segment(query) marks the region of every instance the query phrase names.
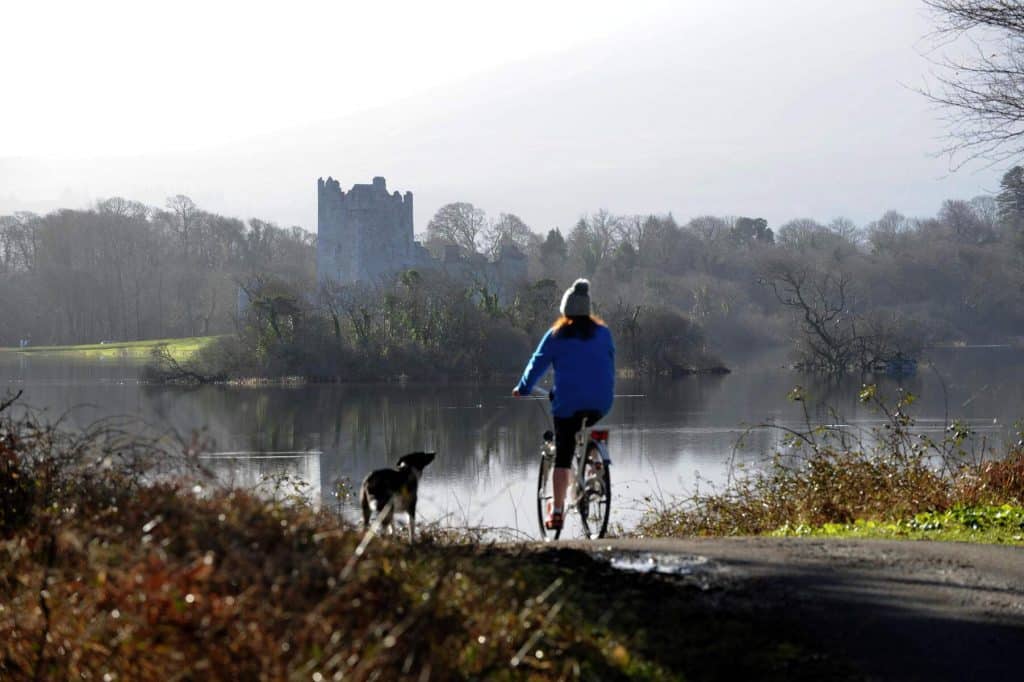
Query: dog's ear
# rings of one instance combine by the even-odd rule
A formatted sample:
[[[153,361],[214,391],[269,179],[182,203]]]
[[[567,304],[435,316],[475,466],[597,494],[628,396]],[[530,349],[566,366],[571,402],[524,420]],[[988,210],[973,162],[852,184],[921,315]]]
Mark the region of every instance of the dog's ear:
[[[399,458],[397,465],[397,468],[402,469],[410,467],[417,467],[421,468],[424,466],[423,459],[424,453],[418,451],[408,453]]]
[[[398,462],[398,468],[403,469],[409,467],[414,467],[422,470],[424,468],[434,460],[435,452],[423,452],[417,451],[405,455],[400,458]]]

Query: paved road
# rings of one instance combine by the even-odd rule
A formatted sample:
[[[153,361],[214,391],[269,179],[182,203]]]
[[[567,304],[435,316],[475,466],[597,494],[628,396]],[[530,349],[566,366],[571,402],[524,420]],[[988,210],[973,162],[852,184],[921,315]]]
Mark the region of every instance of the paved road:
[[[789,538],[710,538],[679,540],[622,539],[571,545],[609,556],[640,557],[640,561],[666,567],[681,566],[687,571],[686,580],[711,589],[721,588],[728,598],[751,600],[756,606],[803,622],[825,648],[845,656],[873,680],[1024,680],[1024,548],[956,543],[828,540]]]

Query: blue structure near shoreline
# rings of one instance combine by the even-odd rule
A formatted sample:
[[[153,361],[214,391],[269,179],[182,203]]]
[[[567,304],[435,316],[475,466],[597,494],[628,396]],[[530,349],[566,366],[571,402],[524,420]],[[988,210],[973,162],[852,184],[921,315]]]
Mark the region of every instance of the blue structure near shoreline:
[[[907,358],[898,354],[895,358],[891,359],[885,363],[885,372],[888,376],[895,377],[900,377],[911,376],[917,373],[917,360],[912,358]]]

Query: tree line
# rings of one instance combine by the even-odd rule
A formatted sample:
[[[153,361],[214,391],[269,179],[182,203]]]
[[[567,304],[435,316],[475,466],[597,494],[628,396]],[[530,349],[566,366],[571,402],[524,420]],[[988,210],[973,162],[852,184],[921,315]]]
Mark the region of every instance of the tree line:
[[[27,333],[35,344],[198,335],[238,331],[217,362],[237,373],[262,371],[368,378],[419,374],[476,375],[515,369],[554,318],[561,291],[579,275],[592,279],[596,311],[611,324],[619,342],[621,366],[643,373],[676,373],[719,364],[715,355],[731,357],[750,350],[791,343],[800,366],[830,372],[867,369],[892,357],[916,355],[925,344],[947,342],[1017,342],[1024,337],[1024,169],[1015,166],[1004,175],[999,195],[946,201],[934,217],[910,218],[892,210],[861,227],[842,217],[826,222],[801,217],[773,227],[759,217],[700,216],[681,223],[670,214],[631,216],[602,211],[581,217],[571,229],[537,232],[512,213],[493,219],[467,201],[441,207],[419,238],[437,254],[451,248],[481,263],[511,243],[527,256],[529,276],[507,291],[467,267],[457,277],[430,270],[404,272],[386,280],[353,284],[315,281],[315,238],[299,228],[284,229],[260,220],[241,221],[203,211],[185,196],[171,197],[162,209],[114,198],[85,211],[62,210],[44,216],[17,214],[0,218],[1,343],[12,346]]]
[[[760,217],[698,216],[682,224],[670,215],[616,215],[604,210],[583,217],[566,232],[556,228],[538,235],[515,216],[503,215],[492,223],[484,212],[466,203],[442,208],[428,226],[424,241],[431,245],[455,244],[463,251],[495,252],[494,245],[509,240],[530,256],[530,281],[553,280],[556,292],[580,275],[590,277],[603,314],[639,327],[648,313],[667,310],[682,316],[705,332],[713,347],[729,355],[782,343],[791,343],[800,367],[829,372],[868,370],[896,357],[915,357],[925,345],[936,343],[1018,343],[1024,340],[1024,169],[1016,165],[1004,174],[998,194],[944,202],[934,217],[912,218],[892,210],[861,226],[842,216],[825,222],[802,217],[771,227]]]
[[[332,281],[320,282],[315,296],[278,277],[255,277],[244,284],[249,303],[239,320],[238,331],[205,348],[195,361],[179,364],[165,352],[149,375],[155,380],[212,381],[235,378],[299,376],[327,381],[426,380],[483,380],[519,372],[534,346],[555,318],[562,291],[550,277],[520,284],[512,298],[504,302],[483,280],[450,275],[443,270],[407,271],[386,282],[344,284]],[[701,328],[671,306],[633,306],[618,302],[603,313],[617,337],[619,369],[640,374],[674,374],[722,370],[721,362],[711,349]]]
[[[180,195],[169,198],[162,209],[119,198],[102,200],[89,210],[59,210],[43,216],[25,212],[0,217],[0,345],[15,345],[26,339],[34,345],[66,344],[218,334],[232,331],[237,308],[239,279],[258,273],[270,273],[313,286],[316,239],[300,227],[284,228],[254,218],[247,223],[200,209],[190,198]]]

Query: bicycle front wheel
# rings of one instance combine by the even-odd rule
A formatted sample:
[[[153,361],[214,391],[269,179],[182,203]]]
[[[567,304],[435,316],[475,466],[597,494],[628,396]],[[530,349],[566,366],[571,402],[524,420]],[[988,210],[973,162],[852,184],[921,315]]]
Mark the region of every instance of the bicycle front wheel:
[[[605,538],[610,517],[611,501],[611,492],[610,469],[608,463],[604,462],[597,447],[591,444],[581,465],[584,467],[583,488],[579,497],[578,509],[584,536],[591,539]]]

